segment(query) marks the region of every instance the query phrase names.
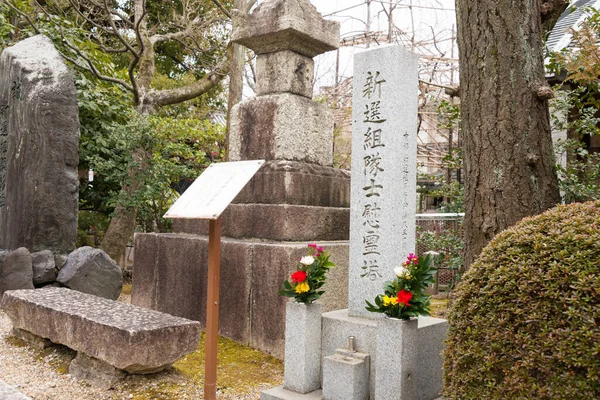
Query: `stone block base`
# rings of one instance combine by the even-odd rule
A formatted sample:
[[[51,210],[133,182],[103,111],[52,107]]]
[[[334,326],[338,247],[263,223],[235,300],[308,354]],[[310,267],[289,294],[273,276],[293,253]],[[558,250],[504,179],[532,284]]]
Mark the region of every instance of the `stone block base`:
[[[335,354],[324,358],[323,363],[323,396],[324,400],[369,400],[369,378],[370,356],[364,353],[354,352],[344,349],[338,349]]]
[[[222,213],[222,236],[234,238],[251,238],[290,241],[326,241],[347,240],[349,236],[349,208],[342,208],[276,204],[232,204]],[[208,234],[208,220],[176,219],[172,222],[175,233]]]
[[[307,254],[307,242],[270,242],[221,238],[221,277],[219,321],[219,334],[283,359],[285,330],[285,307],[287,299],[278,295],[284,280],[294,271],[300,257]],[[134,261],[132,303],[136,305],[199,321],[204,325],[206,317],[207,237],[194,235],[149,233],[135,235],[136,256]],[[324,289],[326,293],[320,300],[325,312],[347,306],[348,242],[317,242],[331,253],[331,259],[338,265],[328,273],[328,279]]]
[[[19,328],[13,327],[10,333],[13,336],[24,341],[33,347],[42,350],[48,348],[54,344],[48,339],[41,337],[30,332]]]
[[[84,380],[91,384],[92,386],[107,390],[111,388],[117,383],[122,380],[128,375],[125,372],[114,367],[109,364],[95,358],[89,357],[82,353],[78,353],[75,359],[72,360],[69,366],[69,374],[80,380]]]
[[[8,385],[1,380],[0,381],[0,399],[5,400],[32,400],[14,388]]]
[[[274,160],[266,162],[235,199],[233,203],[284,204],[329,207],[350,207],[350,176],[348,171],[330,167],[300,162],[281,160]]]
[[[322,355],[327,356],[334,354],[337,348],[343,348],[347,346],[349,336],[355,336],[355,347],[358,352],[370,354],[370,370],[369,385],[371,394],[375,394],[375,367],[377,363],[377,340],[378,323],[381,317],[373,319],[360,318],[349,316],[347,310],[338,310],[323,313],[322,340]],[[429,317],[418,317],[418,346],[419,352],[417,358],[419,362],[415,373],[416,383],[418,388],[417,399],[422,400],[437,399],[440,395],[442,387],[442,353],[448,325],[447,320]]]
[[[229,157],[231,161],[260,159],[269,160],[292,160],[328,166],[333,165],[333,124],[332,111],[326,106],[301,96],[287,93],[261,96],[239,103],[233,107],[231,114],[231,130],[229,148]]]
[[[322,395],[322,391],[320,389],[309,393],[303,394],[284,389],[282,385],[268,390],[261,393],[260,400],[319,400],[323,399]]]

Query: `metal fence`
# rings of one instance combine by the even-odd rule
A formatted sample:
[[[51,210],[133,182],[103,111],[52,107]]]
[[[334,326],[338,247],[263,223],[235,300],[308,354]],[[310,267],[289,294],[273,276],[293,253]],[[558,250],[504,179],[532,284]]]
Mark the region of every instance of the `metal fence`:
[[[422,255],[428,252],[440,253],[436,258],[436,267],[438,270],[438,278],[437,278],[439,290],[447,290],[453,286],[459,278],[462,265],[462,229],[464,217],[464,213],[438,213],[434,214],[417,214],[416,219],[417,255]]]

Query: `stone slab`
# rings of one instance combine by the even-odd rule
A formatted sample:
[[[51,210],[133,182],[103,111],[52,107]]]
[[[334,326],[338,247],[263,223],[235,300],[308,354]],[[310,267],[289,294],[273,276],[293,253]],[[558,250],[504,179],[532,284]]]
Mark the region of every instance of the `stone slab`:
[[[231,161],[262,159],[263,160],[285,160],[298,161],[328,166],[333,166],[333,121],[332,112],[327,106],[310,100],[305,97],[287,93],[259,96],[234,105],[231,114],[231,130],[229,148],[229,157]]]
[[[263,400],[319,400],[323,399],[321,390],[316,390],[310,393],[302,394],[288,390],[284,389],[282,385],[268,390],[261,392],[260,399]]]
[[[34,252],[48,249],[58,253],[68,253],[74,249],[77,234],[78,190],[79,181],[77,172],[79,127],[77,93],[72,74],[50,40],[42,35],[36,35],[5,49],[0,57],[0,248],[9,249],[25,247]]]
[[[14,327],[22,329],[108,363],[116,368],[132,373],[142,373],[153,372],[170,365],[185,355],[196,350],[200,337],[200,326],[197,322],[64,288],[46,288],[37,290],[19,290],[6,292],[3,297],[0,306],[10,318]]]
[[[339,169],[327,166],[284,160],[273,160],[266,162],[263,166],[234,200],[235,203],[283,204],[330,207],[350,207],[350,175],[349,171]]]
[[[309,305],[290,301],[286,305],[285,352],[284,377],[284,388],[299,393],[309,393],[321,388],[321,304],[315,303]]]
[[[390,46],[355,54],[354,60],[352,165],[350,242],[351,246],[349,284],[349,311],[351,315],[368,318],[373,316],[365,308],[365,299],[372,301],[382,291],[383,283],[395,276],[393,270],[405,260],[409,253],[415,253],[417,140],[418,57],[400,46]]]
[[[270,53],[278,51],[291,50],[311,58],[328,51],[334,50],[339,47],[339,37],[340,27],[338,22],[323,19],[314,6],[307,0],[269,0],[262,2],[249,16],[238,12],[233,15],[237,21],[233,24],[235,28],[233,33],[232,40],[253,50],[258,54]]]
[[[281,51],[276,53],[261,54],[257,55],[256,75],[257,88],[256,93],[258,96],[277,93],[292,93],[312,99],[313,93],[314,69],[314,62],[312,58],[301,55],[292,51]]]
[[[223,237],[221,243],[221,298],[219,314],[219,333],[224,336],[249,345],[282,359],[284,355],[285,321],[285,311],[286,299],[278,294],[284,280],[294,271],[300,257],[307,254],[307,242],[269,242],[258,240],[242,240]],[[132,304],[196,320],[205,323],[207,261],[207,237],[199,235],[146,233],[135,235],[136,255],[133,268]],[[324,287],[325,293],[320,300],[324,311],[346,307],[347,298],[348,242],[317,242],[331,253],[331,259],[338,265],[328,273],[328,280]]]
[[[320,241],[347,240],[349,233],[349,209],[345,208],[274,204],[231,204],[222,215],[222,235],[233,238],[251,238],[287,241],[305,241],[309,242]],[[173,221],[173,229],[175,233],[208,234],[208,224],[207,220],[179,219]]]
[[[20,392],[16,389],[10,386],[1,380],[0,381],[0,399],[5,400],[32,400]]]

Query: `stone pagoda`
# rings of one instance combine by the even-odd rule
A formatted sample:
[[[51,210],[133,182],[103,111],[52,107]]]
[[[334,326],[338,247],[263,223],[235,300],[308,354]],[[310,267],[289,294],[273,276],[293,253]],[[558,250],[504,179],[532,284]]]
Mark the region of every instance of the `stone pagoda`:
[[[257,96],[232,108],[229,153],[230,161],[262,159],[267,162],[222,215],[220,334],[278,356],[283,357],[286,299],[277,295],[282,283],[296,267],[298,259],[307,252],[307,242],[317,242],[329,250],[338,267],[330,275],[326,294],[322,298],[324,311],[346,307],[350,192],[349,172],[333,168],[333,116],[328,106],[312,101],[314,65],[313,57],[338,47],[339,23],[325,20],[308,0],[266,0],[249,15],[234,14],[239,28],[234,31],[232,40],[253,50],[257,56]],[[136,234],[132,303],[205,323],[205,311],[207,256],[207,221],[173,220],[174,234]]]

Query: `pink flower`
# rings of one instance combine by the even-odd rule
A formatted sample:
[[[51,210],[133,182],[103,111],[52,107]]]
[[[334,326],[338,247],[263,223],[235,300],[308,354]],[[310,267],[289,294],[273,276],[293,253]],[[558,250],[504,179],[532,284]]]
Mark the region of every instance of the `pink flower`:
[[[322,253],[324,250],[324,248],[322,247],[318,247],[316,248],[317,252]]]
[[[317,249],[317,245],[315,244],[308,244],[308,247],[311,248]]]
[[[418,258],[414,253],[410,253],[407,258],[406,265],[407,263],[407,265],[411,263],[416,265],[417,263],[418,265]]]

